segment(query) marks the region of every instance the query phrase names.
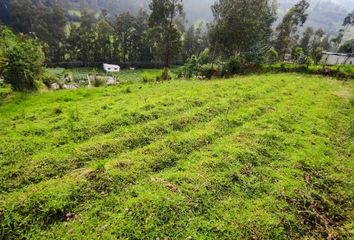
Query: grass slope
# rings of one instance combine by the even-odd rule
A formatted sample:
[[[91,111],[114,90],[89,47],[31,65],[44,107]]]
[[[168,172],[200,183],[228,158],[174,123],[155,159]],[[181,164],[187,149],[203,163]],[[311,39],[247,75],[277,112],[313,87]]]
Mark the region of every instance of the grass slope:
[[[230,80],[200,81],[174,81],[157,84],[124,84],[119,87],[60,91],[8,97],[0,106],[0,239],[223,239],[283,239],[307,237],[322,238],[350,238],[353,227],[353,143],[353,82],[342,82],[327,78],[292,74],[270,74],[235,78]]]

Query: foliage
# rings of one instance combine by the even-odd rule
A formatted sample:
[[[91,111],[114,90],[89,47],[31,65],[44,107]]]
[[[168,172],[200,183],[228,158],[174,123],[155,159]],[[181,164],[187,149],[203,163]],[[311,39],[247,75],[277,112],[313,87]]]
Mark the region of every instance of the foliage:
[[[16,91],[32,91],[36,89],[35,81],[43,71],[42,67],[44,60],[44,56],[41,45],[36,41],[28,37],[21,35],[17,35],[13,34],[11,30],[3,28],[0,33],[2,41],[0,43],[0,49],[5,49],[2,51],[7,62],[4,68],[3,72],[5,83],[11,84],[12,88]]]
[[[145,83],[153,82],[157,81],[158,77],[158,75],[159,74],[155,73],[144,71],[142,74],[142,81]]]
[[[305,57],[303,49],[301,47],[297,47],[294,51],[293,56],[294,61],[299,64],[303,64],[305,59]]]
[[[276,29],[277,33],[277,37],[275,45],[276,49],[279,54],[280,58],[283,59],[286,53],[290,53],[292,49],[296,46],[298,38],[299,38],[298,33],[298,28],[303,26],[307,19],[308,15],[306,12],[309,7],[309,4],[307,0],[301,0],[290,9],[284,17],[282,21]]]
[[[208,45],[207,37],[207,33],[203,32],[203,23],[198,24],[200,25],[191,25],[189,29],[184,33],[184,37],[183,48],[184,48],[183,53],[183,59],[185,60],[189,58],[194,55],[194,56],[198,56],[204,52]]]
[[[216,67],[211,64],[203,64],[198,67],[198,75],[202,77],[206,77],[207,79],[211,79],[213,77],[217,70],[214,68]]]
[[[194,55],[192,55],[187,61],[185,65],[180,69],[179,76],[180,77],[190,78],[196,75],[198,70],[198,68],[200,65],[198,61],[198,58]]]
[[[276,64],[274,63],[278,62],[279,58],[278,52],[273,48],[270,48],[266,53],[266,54],[264,59],[265,63],[270,64]]]
[[[181,38],[182,34],[180,30],[176,24],[176,18],[182,14],[183,10],[183,5],[182,0],[152,0],[149,6],[151,13],[149,19],[149,24],[150,28],[147,33],[149,40],[150,45],[153,49],[155,60],[164,62],[165,67],[170,67],[170,61],[179,54],[182,46]]]
[[[7,65],[7,59],[1,56],[0,57],[0,76],[2,76],[4,70],[6,65]]]
[[[307,56],[304,61],[304,64],[287,64],[283,63],[281,64],[265,65],[267,64],[261,66],[261,72],[291,72],[300,73],[315,74],[335,77],[339,79],[354,79],[354,67],[351,65],[324,66],[322,65],[314,65],[314,61],[311,57]]]
[[[354,39],[346,42],[342,45],[340,47],[338,51],[341,53],[354,53]]]
[[[46,56],[46,60],[49,62],[53,62],[58,63],[64,59],[64,46],[66,38],[65,33],[66,21],[65,12],[61,3],[61,1],[27,0],[11,0],[10,7],[12,26],[16,31],[28,34],[39,38],[44,44],[44,49]]]
[[[247,54],[251,52],[255,49],[255,45],[261,45],[262,47],[256,47],[259,49],[269,45],[272,32],[272,25],[276,18],[276,6],[272,4],[273,1],[266,0],[256,1],[234,0],[223,0],[215,3],[212,7],[215,20],[210,27],[209,35],[212,46],[212,51],[216,52],[221,56],[227,57],[236,56],[242,54]]]
[[[165,67],[161,72],[160,75],[157,80],[160,81],[164,81],[171,80],[172,78],[171,74],[169,69]]]
[[[299,74],[265,74],[210,81],[175,81],[144,85],[140,82],[109,88],[84,89],[33,94],[17,93],[5,99],[0,106],[0,236],[4,239],[188,239],[325,239],[330,236],[340,239],[350,239],[351,233],[353,191],[351,187],[352,167],[351,157],[353,108],[351,103],[353,82],[337,81],[333,79]]]
[[[223,67],[223,75],[230,76],[235,75],[233,74],[241,73],[244,68],[240,57],[232,57],[228,59]]]

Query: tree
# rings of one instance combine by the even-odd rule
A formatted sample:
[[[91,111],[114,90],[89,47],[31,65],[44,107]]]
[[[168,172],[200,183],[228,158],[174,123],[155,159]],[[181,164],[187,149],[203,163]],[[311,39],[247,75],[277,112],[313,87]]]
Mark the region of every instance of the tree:
[[[337,47],[339,51],[342,51],[343,49],[341,46],[341,45],[346,34],[349,33],[350,35],[350,30],[349,30],[351,26],[354,26],[354,10],[353,12],[348,14],[344,19],[343,22],[342,27],[339,31],[339,35],[333,41],[334,43]],[[346,48],[348,46],[347,44]]]
[[[44,48],[46,55],[48,61],[57,63],[64,59],[64,45],[66,36],[65,31],[66,23],[65,12],[59,0],[46,1],[44,0],[13,0],[11,3],[11,12],[12,26],[15,31],[31,35],[37,37],[44,42],[45,48]]]
[[[97,28],[96,31],[97,35],[96,44],[95,50],[96,50],[95,56],[95,60],[99,62],[102,61],[108,61],[112,58],[113,48],[113,36],[114,30],[107,18],[107,11],[103,10],[102,9],[101,15],[97,24]]]
[[[208,47],[207,36],[203,31],[202,29],[203,27],[203,23],[200,23],[198,26],[192,25],[189,27],[187,31],[184,35],[183,50],[183,59],[185,60],[189,58],[193,55],[197,56]]]
[[[296,47],[298,48],[294,49],[293,56],[294,62],[298,63],[299,64],[303,64],[305,59],[305,57],[303,49],[300,47]]]
[[[181,15],[183,11],[183,7],[182,0],[152,0],[149,6],[151,13],[149,19],[149,24],[150,28],[148,31],[148,39],[151,47],[153,48],[154,52],[155,59],[164,61],[165,67],[169,67],[171,59],[179,54],[181,49],[182,44],[181,39],[182,33],[178,28],[175,21],[177,17]]]
[[[94,62],[96,58],[95,56],[96,50],[96,40],[97,36],[96,29],[97,20],[94,15],[94,13],[85,9],[81,11],[81,20],[80,25],[77,30],[78,32],[78,37],[79,37],[76,48],[77,48],[78,52],[78,60],[80,60],[86,65]],[[76,33],[73,35],[77,37]]]
[[[353,12],[348,14],[345,18],[342,25],[345,26],[354,25],[354,10]]]
[[[308,55],[311,51],[310,47],[311,48],[310,44],[312,40],[314,33],[314,31],[312,27],[307,27],[300,42],[300,46],[303,50],[305,55]]]
[[[353,53],[354,51],[354,39],[353,39],[351,40],[350,40],[346,42],[342,45],[341,46],[339,49],[339,52],[344,53]]]
[[[214,22],[210,25],[209,36],[211,43],[213,53],[224,57],[228,57],[247,54],[253,54],[256,56],[270,48],[270,38],[272,34],[272,25],[276,19],[276,8],[274,1],[266,0],[221,0],[213,5],[212,8],[214,16]]]
[[[315,63],[316,64],[321,60],[323,51],[324,51],[323,45],[323,41],[325,34],[324,30],[320,28],[315,32],[311,45],[311,56]]]
[[[28,33],[33,32],[33,24],[34,24],[37,13],[36,9],[37,5],[31,0],[13,0],[10,2],[11,12],[10,10],[11,24],[12,22],[11,27],[17,32]]]
[[[308,15],[306,11],[310,6],[307,0],[302,0],[293,6],[287,13],[284,17],[282,21],[276,29],[277,33],[277,38],[275,44],[276,49],[278,52],[281,58],[284,58],[285,54],[290,52],[296,47],[299,36],[298,35],[298,28],[303,26],[307,19]]]
[[[4,28],[0,33],[0,39],[4,39],[0,43],[0,49],[2,49],[0,52],[4,52],[4,56],[6,59],[7,63],[4,67],[4,79],[6,83],[11,84],[12,88],[16,91],[32,91],[36,89],[35,81],[42,72],[44,59],[44,54],[40,45],[36,40],[22,34],[16,35],[10,30],[8,28]]]

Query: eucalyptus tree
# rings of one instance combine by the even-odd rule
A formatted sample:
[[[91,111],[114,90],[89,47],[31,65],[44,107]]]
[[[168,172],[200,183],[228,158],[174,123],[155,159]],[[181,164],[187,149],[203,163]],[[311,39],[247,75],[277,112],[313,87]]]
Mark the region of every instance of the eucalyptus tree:
[[[277,33],[277,37],[275,47],[278,52],[280,57],[283,58],[286,53],[290,53],[296,46],[299,39],[299,35],[298,28],[303,26],[309,16],[306,12],[310,5],[307,0],[302,0],[294,5],[287,13],[284,17],[282,21],[276,29]]]
[[[276,2],[271,0],[221,0],[213,5],[212,9],[214,16],[214,21],[210,26],[209,36],[213,51],[213,52],[226,57],[242,55],[250,55],[255,54],[255,57],[262,52],[265,52],[266,48],[270,47],[270,41],[272,34],[272,25],[276,19]]]
[[[149,29],[147,35],[151,47],[152,47],[155,60],[162,61],[164,62],[165,67],[169,67],[172,59],[178,56],[181,50],[182,44],[182,33],[178,28],[176,24],[176,20],[183,12],[183,0],[152,0],[149,6],[151,13],[149,19]]]

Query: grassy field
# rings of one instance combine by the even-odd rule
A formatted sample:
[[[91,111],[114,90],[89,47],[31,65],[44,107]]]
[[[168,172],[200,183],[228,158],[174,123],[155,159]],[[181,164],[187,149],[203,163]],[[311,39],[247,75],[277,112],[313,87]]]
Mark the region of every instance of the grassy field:
[[[240,77],[228,80],[194,81],[177,80],[168,82],[144,84],[138,81],[114,87],[57,91],[27,95],[17,94],[5,97],[0,106],[0,239],[250,239],[350,239],[353,235],[353,166],[353,149],[354,83],[316,76],[291,74],[266,74]]]
[[[69,74],[72,77],[73,81],[86,80],[88,74],[96,74],[103,75],[112,76],[119,80],[120,83],[133,83],[142,82],[144,76],[154,79],[161,74],[161,70],[157,69],[139,69],[133,70],[125,69],[119,72],[115,73],[114,72],[110,73],[106,73],[104,70],[96,68],[74,68],[70,69],[58,68],[50,68],[46,70],[49,75],[53,75],[58,77],[59,79],[63,78],[65,74]]]

